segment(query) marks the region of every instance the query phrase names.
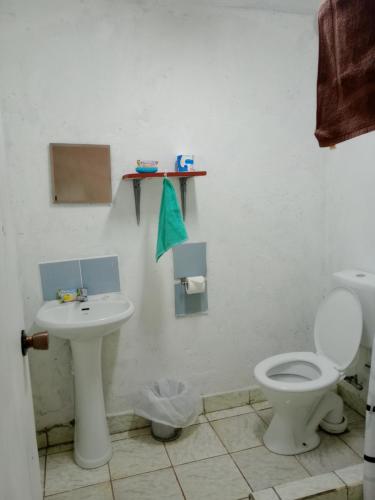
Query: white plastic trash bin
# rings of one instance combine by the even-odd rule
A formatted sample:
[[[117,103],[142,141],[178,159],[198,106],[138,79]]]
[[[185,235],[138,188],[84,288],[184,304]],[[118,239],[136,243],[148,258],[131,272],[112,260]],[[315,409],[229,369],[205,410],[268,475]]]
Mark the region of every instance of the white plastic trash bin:
[[[184,382],[168,379],[161,379],[144,388],[139,394],[136,399],[134,413],[151,421],[151,432],[155,439],[166,441],[175,440],[181,433],[181,429],[194,423],[201,411],[201,399],[199,394],[188,384]]]

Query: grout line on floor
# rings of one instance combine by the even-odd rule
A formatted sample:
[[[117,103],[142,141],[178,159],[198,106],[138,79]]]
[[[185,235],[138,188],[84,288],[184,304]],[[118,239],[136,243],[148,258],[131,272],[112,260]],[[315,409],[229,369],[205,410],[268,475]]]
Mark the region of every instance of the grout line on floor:
[[[349,485],[348,485],[344,482],[342,478],[339,477],[336,473],[336,471],[332,471],[335,476],[342,482],[345,487],[346,494],[346,498],[349,500]]]
[[[264,418],[262,416],[260,413],[261,411],[265,411],[263,410],[259,410],[257,411],[254,407],[254,411],[255,413],[262,421],[267,427],[269,426],[269,422]]]
[[[233,418],[240,417],[244,415],[247,415],[256,413],[254,409],[252,411],[245,413],[229,416],[227,416],[215,419],[216,420],[211,420],[207,419],[207,420],[209,423],[214,422],[231,419]],[[247,406],[245,405],[244,405],[242,406]],[[206,422],[205,422],[203,423],[208,423]],[[202,425],[200,424],[199,424],[197,425]],[[239,406],[238,408],[240,408]],[[195,425],[194,423],[193,425]]]
[[[313,477],[313,473],[312,475],[310,472],[305,466],[299,459],[299,455],[301,455],[303,454],[299,454],[297,455],[293,455],[298,463],[307,473],[309,477]],[[307,453],[309,452],[304,452]]]
[[[336,472],[337,471],[332,471],[332,472],[339,480],[345,487],[346,491],[346,495],[349,500],[349,485],[347,485],[344,481]]]
[[[361,454],[359,453],[347,443],[341,438],[341,435],[337,435],[337,436],[340,440],[343,443],[351,450],[360,458],[363,460],[364,458],[364,453]]]
[[[241,470],[232,456],[232,454],[237,452],[230,452],[213,426],[213,421],[204,422],[204,424],[209,424],[226,452],[212,457],[208,457],[179,464],[174,465],[172,462],[166,446],[163,442],[163,445],[177,482],[181,490],[184,500],[186,500],[186,496],[183,489],[176,472],[175,467],[186,464],[198,462],[221,456],[229,455],[232,461],[247,485],[249,486],[251,494],[254,491],[250,483],[245,477]],[[44,470],[43,493],[43,498],[49,499],[45,495],[45,490],[47,475],[47,453],[44,457]],[[166,469],[168,467],[163,467],[163,468],[131,475],[124,478],[117,478],[120,479],[124,479],[162,470]],[[307,473],[309,478],[315,476],[311,473],[310,473],[299,459],[299,455],[293,455],[296,460]],[[108,463],[109,478],[111,484],[112,498],[115,500],[115,497],[113,485],[113,481],[118,479],[112,479],[111,471]],[[358,453],[338,435],[341,441],[352,451],[361,458],[364,458]],[[268,424],[254,408],[254,410],[256,415],[268,426]],[[264,444],[262,444],[245,449],[247,450],[262,447]],[[92,485],[87,485],[79,488],[75,488],[65,491],[73,491],[76,489],[84,488]],[[275,487],[271,487],[279,500],[280,497],[274,488]],[[195,426],[202,425],[203,423],[194,424]],[[66,453],[64,450],[59,453]],[[345,485],[347,492],[348,490],[347,485]],[[225,417],[229,419],[234,417]],[[237,450],[241,452],[246,450]]]
[[[281,500],[281,498],[274,487],[272,487],[272,489],[277,497],[277,498]]]
[[[171,465],[167,467],[162,467],[158,469],[155,469],[151,471],[142,472],[119,478],[113,478],[114,481],[121,479],[124,479],[141,475],[149,473],[167,469],[167,468],[172,467],[173,468],[178,466],[183,465],[199,462],[213,458],[215,458],[221,456],[230,455],[230,453],[226,450],[225,446],[225,453],[220,453],[220,454],[209,457],[202,458],[197,460],[192,460],[190,461],[177,464],[173,464],[167,451],[167,455],[168,457]],[[203,425],[201,424],[192,424],[195,425]],[[255,447],[258,447],[262,445],[259,445]],[[112,481],[112,477],[110,474],[111,479]],[[207,424],[207,422],[204,423]]]
[[[44,471],[43,488],[43,499],[45,496],[45,487],[46,483],[47,469],[47,453],[44,458]]]
[[[72,489],[62,491],[45,496],[43,498],[46,500],[52,499],[58,495],[64,495],[67,493],[75,492],[75,491],[79,490],[83,490],[90,487],[95,486],[105,483],[109,481],[101,481],[98,483],[94,483],[81,486],[77,487],[75,487]],[[92,470],[94,469],[89,469]]]
[[[107,463],[109,476],[110,482],[111,487],[112,495],[113,500],[115,500],[114,490],[113,485],[111,474],[109,463],[109,462]]]
[[[341,434],[331,434],[323,430],[324,435],[325,434],[339,438],[340,441],[348,448],[352,451],[360,458],[363,460],[363,455],[360,454],[347,443],[340,437],[345,434],[347,433],[345,432]]]
[[[206,402],[204,396],[202,399],[203,415],[207,415],[205,414],[209,412],[206,411]]]
[[[111,475],[111,481],[116,481],[133,477],[140,476],[145,474],[149,474],[149,473],[161,471],[170,468],[170,466],[166,466],[168,467],[164,467],[148,471],[136,473],[137,474],[127,475],[122,477],[114,478],[112,479]],[[100,483],[96,483],[94,484],[98,484]]]
[[[253,412],[249,411],[251,412],[228,416],[216,418],[214,419],[208,419],[207,417],[207,422],[204,423],[211,422],[217,422],[222,420],[226,420],[232,418],[243,416],[243,415],[254,414],[254,412]]]
[[[308,477],[313,477],[313,476],[300,460],[299,461],[298,455],[293,455],[295,458],[298,464],[305,470],[308,475]],[[269,422],[268,422],[261,416],[260,412],[264,410],[259,410],[259,414],[255,407],[254,410],[258,417],[265,423],[266,427],[270,426],[269,425]],[[273,487],[272,488],[278,498],[281,498]],[[264,447],[264,442],[263,445]]]
[[[209,422],[210,425],[213,430],[221,443],[232,461],[249,487],[250,488],[250,492],[253,492],[253,489],[251,485],[242,472],[237,464],[233,458],[231,454],[220,437],[211,424],[211,422]]]
[[[230,454],[226,451],[225,453],[221,453],[213,456],[202,458],[200,459],[187,462],[185,462],[177,464],[172,464],[172,467],[177,467],[177,466],[189,464],[199,462],[222,456],[228,455]]]
[[[344,413],[346,408],[347,408],[353,411],[358,415],[365,421],[366,419],[367,418],[354,408],[350,406],[344,401]]]
[[[181,490],[184,500],[187,500],[186,497],[185,493],[183,489],[179,479],[175,470],[175,468],[172,462],[166,446],[164,442],[164,447],[169,460],[171,464],[172,469],[175,476],[177,482]]]

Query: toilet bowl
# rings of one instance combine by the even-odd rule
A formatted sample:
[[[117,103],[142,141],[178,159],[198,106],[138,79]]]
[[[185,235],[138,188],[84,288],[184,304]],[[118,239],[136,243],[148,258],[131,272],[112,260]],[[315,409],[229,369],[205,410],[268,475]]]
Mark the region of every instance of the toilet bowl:
[[[358,297],[348,289],[340,287],[331,291],[321,304],[316,315],[314,330],[314,337],[316,352],[294,352],[272,356],[259,363],[255,368],[254,374],[266,397],[273,404],[274,416],[263,438],[265,446],[271,451],[284,455],[293,455],[308,451],[318,446],[321,441],[317,432],[318,425],[332,433],[340,433],[345,431],[347,422],[343,412],[343,401],[338,395],[330,391],[345,375],[345,371],[356,357],[360,344],[362,332],[362,309]]]

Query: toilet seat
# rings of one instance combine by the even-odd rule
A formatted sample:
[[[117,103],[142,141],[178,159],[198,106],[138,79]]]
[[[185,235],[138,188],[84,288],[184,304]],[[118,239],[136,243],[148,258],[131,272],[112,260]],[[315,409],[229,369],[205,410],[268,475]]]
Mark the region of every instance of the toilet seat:
[[[324,357],[311,352],[293,352],[273,356],[262,361],[255,367],[254,374],[259,383],[270,389],[286,392],[307,392],[328,387],[336,383],[340,379],[340,374],[329,360]],[[290,375],[292,380],[294,374],[298,380],[287,381],[286,375]]]
[[[320,305],[316,316],[314,328],[314,339],[317,353],[307,352],[296,352],[281,354],[268,358],[261,362],[255,367],[254,374],[259,383],[268,388],[283,392],[307,392],[321,389],[335,384],[344,374],[345,370],[354,360],[359,348],[362,332],[362,310],[358,297],[348,290],[340,287],[331,291]]]
[[[332,290],[321,303],[318,309],[315,320],[314,329],[314,340],[317,353],[329,359],[338,370],[343,373],[348,368],[355,358],[358,351],[362,335],[363,320],[361,304],[357,296],[346,288],[339,287]]]

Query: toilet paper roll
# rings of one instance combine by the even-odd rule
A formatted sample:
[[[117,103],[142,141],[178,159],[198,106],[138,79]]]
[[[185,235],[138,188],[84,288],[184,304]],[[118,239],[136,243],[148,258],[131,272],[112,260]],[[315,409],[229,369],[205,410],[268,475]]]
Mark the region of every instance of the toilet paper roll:
[[[203,276],[192,276],[194,277],[190,277],[186,278],[186,291],[187,295],[204,293],[206,288],[206,278]]]

